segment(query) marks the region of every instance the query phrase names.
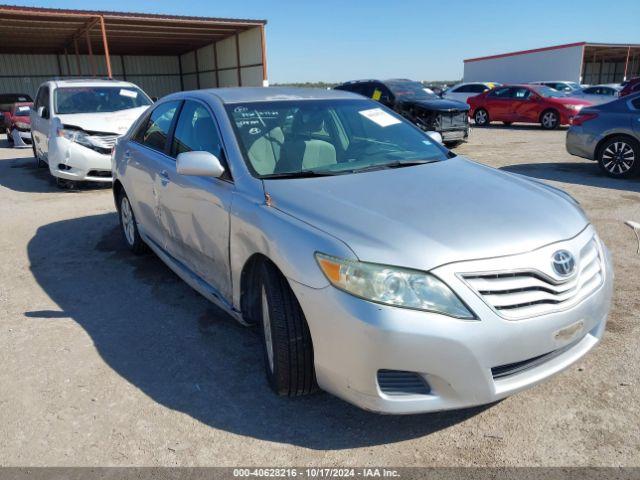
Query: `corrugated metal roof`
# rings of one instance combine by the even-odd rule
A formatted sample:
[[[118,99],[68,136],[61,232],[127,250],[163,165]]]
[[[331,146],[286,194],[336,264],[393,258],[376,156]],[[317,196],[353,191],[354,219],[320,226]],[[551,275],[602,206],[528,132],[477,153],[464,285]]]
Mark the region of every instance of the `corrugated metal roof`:
[[[76,44],[79,53],[88,53],[90,47],[96,53],[103,53],[102,32],[97,21],[104,20],[110,53],[117,54],[177,55],[234,35],[247,29],[264,26],[267,20],[258,20],[184,16],[110,11],[76,10],[0,5],[0,53],[62,53],[66,49],[70,52],[76,52]]]

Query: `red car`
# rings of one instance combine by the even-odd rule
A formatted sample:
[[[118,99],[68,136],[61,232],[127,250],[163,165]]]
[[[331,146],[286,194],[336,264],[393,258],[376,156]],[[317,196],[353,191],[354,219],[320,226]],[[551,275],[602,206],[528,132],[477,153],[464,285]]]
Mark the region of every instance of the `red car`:
[[[8,111],[4,112],[4,127],[7,133],[7,139],[9,143],[17,147],[24,147],[31,144],[31,130],[30,111],[33,106],[33,102],[21,102],[12,104]]]
[[[632,93],[640,92],[640,77],[637,77],[622,83],[623,89],[620,91],[619,96],[622,97],[626,96]]]
[[[553,129],[561,125],[568,125],[570,121],[583,107],[592,105],[592,102],[571,97],[554,89],[540,85],[504,85],[467,99],[470,109],[469,114],[475,121],[476,125],[484,126],[493,121],[500,121],[509,126],[512,122],[534,123],[540,123],[543,129]]]

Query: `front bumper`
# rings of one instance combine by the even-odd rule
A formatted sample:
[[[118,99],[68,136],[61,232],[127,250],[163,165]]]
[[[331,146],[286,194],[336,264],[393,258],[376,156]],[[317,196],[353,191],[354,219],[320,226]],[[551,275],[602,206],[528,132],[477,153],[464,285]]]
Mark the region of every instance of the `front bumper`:
[[[91,149],[61,137],[54,137],[49,142],[48,161],[50,170],[52,175],[59,178],[76,181],[107,182],[112,182],[111,163],[111,156],[97,152]]]
[[[26,148],[30,147],[32,142],[31,137],[31,130],[20,130],[16,128],[13,128],[10,133],[13,143],[14,148]]]
[[[612,294],[613,275],[609,257],[606,253],[604,279],[600,288],[582,302],[566,310],[517,321],[507,320],[499,316],[460,280],[456,280],[451,265],[432,271],[450,284],[481,320],[460,320],[433,313],[391,307],[364,301],[332,287],[315,289],[293,282],[292,287],[303,309],[313,338],[315,367],[318,383],[321,388],[365,409],[384,413],[403,414],[462,408],[494,402],[539,383],[571,365],[597,344],[604,332]],[[430,385],[429,394],[388,395],[381,390],[377,378],[378,370],[393,370],[416,373]],[[511,375],[497,376],[491,370],[551,353],[545,361],[536,363]],[[580,321],[583,328],[573,336],[560,341],[554,334]]]

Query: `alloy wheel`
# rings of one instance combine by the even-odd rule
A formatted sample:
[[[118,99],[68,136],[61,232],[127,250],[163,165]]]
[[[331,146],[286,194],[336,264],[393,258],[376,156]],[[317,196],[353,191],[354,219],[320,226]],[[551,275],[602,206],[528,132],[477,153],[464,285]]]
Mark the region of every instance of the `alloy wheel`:
[[[555,127],[557,123],[557,115],[553,112],[547,112],[543,115],[542,119],[542,123],[544,127],[550,129]]]
[[[635,161],[635,153],[631,145],[622,140],[611,143],[603,152],[602,155],[602,167],[610,173],[617,176],[627,172],[633,168]]]
[[[478,110],[475,115],[475,119],[476,123],[480,125],[484,125],[486,123],[487,119],[487,115],[485,111],[483,110]]]
[[[121,209],[120,207],[121,214],[122,224],[125,236],[127,241],[130,245],[134,245],[135,241],[135,228],[133,215],[131,207],[128,198],[124,196],[121,202]]]
[[[262,308],[262,321],[266,352],[270,371],[274,373],[274,352],[269,307],[267,295],[265,287],[263,285],[261,294]]]

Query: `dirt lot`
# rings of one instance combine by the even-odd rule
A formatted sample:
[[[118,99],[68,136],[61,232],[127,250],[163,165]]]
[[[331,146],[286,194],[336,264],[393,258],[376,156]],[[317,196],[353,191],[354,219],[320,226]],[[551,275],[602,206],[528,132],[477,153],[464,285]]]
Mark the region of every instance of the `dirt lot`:
[[[37,170],[30,151],[8,149],[3,138],[0,149],[0,465],[325,465],[449,466],[454,465],[640,465],[640,348],[640,261],[632,231],[622,223],[629,218],[640,222],[640,179],[619,182],[601,176],[595,164],[568,156],[564,148],[564,131],[547,132],[525,127],[474,129],[470,143],[457,151],[494,167],[534,177],[568,190],[579,200],[613,253],[617,277],[614,305],[602,344],[576,365],[542,385],[491,406],[463,411],[404,417],[380,416],[359,410],[325,393],[293,401],[272,396],[263,376],[259,343],[256,334],[238,325],[190,289],[153,256],[136,258],[123,249],[110,189],[88,189],[77,192],[59,191],[50,180],[46,169]]]

